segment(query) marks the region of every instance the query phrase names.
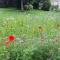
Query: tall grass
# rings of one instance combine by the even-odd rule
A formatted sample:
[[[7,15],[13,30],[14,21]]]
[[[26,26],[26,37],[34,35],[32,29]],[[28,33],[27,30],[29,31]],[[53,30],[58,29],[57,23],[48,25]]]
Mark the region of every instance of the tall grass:
[[[3,60],[50,60],[48,59],[53,60],[60,60],[60,43],[59,45],[60,41],[59,41],[60,39],[60,16],[59,18],[60,13],[56,12],[40,11],[39,10],[27,11],[22,12],[17,10],[7,9],[0,9],[0,44],[1,42],[0,47],[0,59]],[[5,42],[8,40],[3,38],[5,38],[11,35],[14,35],[16,37],[15,41],[11,43],[10,47],[8,49],[5,45]]]

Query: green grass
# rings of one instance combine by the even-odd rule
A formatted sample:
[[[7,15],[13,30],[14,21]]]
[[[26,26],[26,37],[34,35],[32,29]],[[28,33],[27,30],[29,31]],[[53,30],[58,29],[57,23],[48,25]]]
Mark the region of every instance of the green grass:
[[[10,60],[8,59],[13,60],[30,60],[28,59],[32,60],[38,60],[36,59],[41,60],[48,60],[46,59],[55,60],[60,60],[60,58],[58,57],[60,57],[59,53],[60,55],[60,49],[59,51],[60,46],[59,42],[60,43],[59,39],[60,41],[60,12],[42,11],[37,10],[29,11],[24,11],[22,12],[18,10],[10,9],[0,9],[0,41],[2,44],[0,47],[0,59],[3,60]],[[8,37],[10,35],[14,35],[16,38],[16,42],[15,40],[16,45],[14,48],[13,44],[14,46],[14,43],[11,44],[10,48],[7,49],[5,45],[6,40],[2,40],[3,37]],[[40,30],[39,32],[39,27],[42,27],[43,29],[42,33]],[[39,53],[37,54],[39,55],[35,54],[36,56],[31,56],[34,55],[35,52]],[[10,54],[11,51],[12,57]],[[51,57],[48,56],[52,55],[51,56]],[[22,43],[20,42],[23,41]],[[17,51],[17,56],[16,54]],[[44,53],[46,52],[47,54]],[[45,55],[47,56],[42,56]],[[34,57],[34,59],[32,58]],[[20,55],[21,54],[23,55]],[[40,57],[37,57],[38,56]],[[10,58],[7,58],[8,57]]]

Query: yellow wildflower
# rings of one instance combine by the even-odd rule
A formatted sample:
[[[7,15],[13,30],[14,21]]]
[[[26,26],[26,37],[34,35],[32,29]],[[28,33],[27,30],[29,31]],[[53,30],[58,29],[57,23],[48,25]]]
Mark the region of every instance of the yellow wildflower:
[[[39,32],[44,32],[44,28],[41,26],[39,26]]]

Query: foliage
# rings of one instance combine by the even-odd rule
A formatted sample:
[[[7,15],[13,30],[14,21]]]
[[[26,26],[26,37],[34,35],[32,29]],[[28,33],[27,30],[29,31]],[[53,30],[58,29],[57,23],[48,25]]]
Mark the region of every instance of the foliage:
[[[29,10],[31,9],[34,8],[34,9],[39,9],[39,8],[43,10],[49,10],[50,7],[50,1],[49,0],[3,0],[3,3],[0,4],[1,7],[15,7],[19,9],[22,9],[25,8]],[[43,3],[42,6],[41,5],[39,5],[39,3]],[[30,5],[27,5],[28,2]],[[27,6],[26,6],[27,5]],[[32,5],[33,5],[33,6]],[[28,6],[29,6],[29,7]],[[27,7],[28,7],[28,8]]]
[[[24,5],[24,9],[27,10],[32,10],[33,8],[34,7],[30,4],[26,4],[28,5]]]
[[[24,13],[18,10],[10,9],[0,9],[0,60],[50,60],[48,59],[53,60],[60,60],[60,14],[59,12],[43,11],[40,12],[39,10],[28,11],[24,11]],[[8,41],[1,38],[6,37],[10,35],[14,35],[16,38],[16,40],[10,44],[10,47],[8,48],[5,46],[5,42]],[[14,43],[15,41],[15,45]]]
[[[51,5],[50,3],[51,2],[47,0],[43,2],[43,5],[42,10],[44,10],[48,11],[49,10]]]
[[[54,11],[58,11],[59,8],[58,7],[60,6],[56,5],[54,6],[53,4],[50,9],[50,10]]]

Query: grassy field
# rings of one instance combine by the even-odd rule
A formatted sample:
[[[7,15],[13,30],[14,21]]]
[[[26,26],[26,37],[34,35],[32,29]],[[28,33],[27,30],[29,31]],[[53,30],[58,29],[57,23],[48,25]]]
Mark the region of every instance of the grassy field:
[[[60,12],[42,11],[37,10],[29,11],[24,11],[22,12],[18,10],[10,9],[0,9],[0,60],[50,60],[48,59],[53,60],[60,60]],[[8,40],[5,38],[11,35],[14,35],[16,37],[15,41],[11,43],[9,48],[6,48],[5,42]]]

